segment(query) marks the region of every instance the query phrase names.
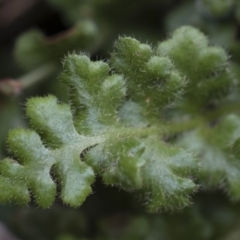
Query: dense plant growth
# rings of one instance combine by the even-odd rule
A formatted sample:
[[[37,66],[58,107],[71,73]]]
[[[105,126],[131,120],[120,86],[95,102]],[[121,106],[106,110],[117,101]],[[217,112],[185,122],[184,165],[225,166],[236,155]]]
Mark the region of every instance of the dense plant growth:
[[[239,1],[198,0],[194,1],[182,0],[99,1],[47,0],[49,6],[62,17],[61,24],[66,29],[50,37],[40,29],[30,30],[20,35],[15,43],[14,64],[5,60],[5,54],[0,47],[1,71],[5,72],[5,65],[8,64],[12,75],[18,76],[19,72],[26,72],[16,80],[8,78],[0,81],[0,142],[0,164],[0,220],[23,239],[52,239],[63,240],[90,239],[97,240],[150,239],[164,239],[234,240],[240,237],[239,224],[240,177],[239,150],[240,145],[239,88]],[[24,105],[24,117],[19,102]]]
[[[221,186],[225,181],[225,189],[232,199],[238,200],[240,196],[240,176],[238,164],[239,118],[233,114],[227,114],[221,110],[236,103],[235,99],[230,97],[236,84],[229,70],[228,56],[223,49],[215,46],[208,46],[208,39],[197,30],[191,27],[182,27],[174,32],[170,39],[160,43],[155,49],[132,38],[124,37],[115,42],[115,47],[109,64],[102,61],[91,62],[88,56],[71,54],[64,59],[64,70],[59,79],[68,87],[70,106],[58,103],[54,96],[33,98],[27,101],[26,111],[31,127],[37,131],[21,129],[11,130],[8,137],[8,143],[11,153],[19,160],[6,159],[1,162],[1,190],[0,198],[2,202],[13,200],[26,203],[30,200],[29,192],[30,188],[38,205],[48,207],[52,204],[56,195],[56,179],[60,187],[63,202],[75,207],[81,205],[91,191],[91,185],[96,174],[102,177],[105,184],[117,186],[142,195],[143,200],[149,210],[154,212],[162,208],[170,209],[181,208],[190,204],[189,195],[197,190],[196,181],[207,186]],[[192,151],[179,146],[184,145]]]

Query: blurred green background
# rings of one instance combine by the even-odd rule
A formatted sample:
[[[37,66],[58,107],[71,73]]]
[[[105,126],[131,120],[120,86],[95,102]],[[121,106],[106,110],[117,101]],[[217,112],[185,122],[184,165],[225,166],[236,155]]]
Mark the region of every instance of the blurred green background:
[[[112,48],[113,42],[120,35],[132,36],[143,42],[151,43],[154,47],[159,41],[166,39],[173,30],[183,25],[193,25],[209,36],[211,44],[217,44],[223,46],[231,56],[232,70],[236,77],[240,77],[240,0],[234,0],[64,0],[0,0],[0,160],[8,154],[5,142],[7,131],[14,127],[26,127],[28,123],[24,116],[24,104],[27,98],[34,96],[44,96],[48,94],[54,94],[62,101],[67,101],[68,97],[57,78],[60,71],[63,58],[70,52],[88,52],[93,60],[100,59],[107,59]],[[28,239],[41,240],[69,240],[84,239],[105,240],[143,239],[152,240],[158,239],[169,240],[179,239],[214,240],[240,240],[240,203],[231,204],[220,192],[204,192],[197,194],[193,197],[193,205],[177,213],[146,214],[144,208],[134,196],[115,188],[105,187],[98,178],[93,188],[94,192],[79,209],[70,209],[57,201],[51,209],[38,209],[33,202],[27,207],[8,205],[0,206],[0,240]]]

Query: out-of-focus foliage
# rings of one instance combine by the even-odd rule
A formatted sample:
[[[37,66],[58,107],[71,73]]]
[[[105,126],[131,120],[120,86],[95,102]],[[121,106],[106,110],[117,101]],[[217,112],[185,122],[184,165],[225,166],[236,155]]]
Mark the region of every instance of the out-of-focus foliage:
[[[16,58],[20,65],[27,69],[32,69],[47,63],[48,62],[56,61],[58,62],[66,53],[76,51],[86,51],[91,52],[95,49],[98,42],[101,38],[95,25],[95,24],[89,21],[85,21],[78,24],[68,31],[53,37],[54,38],[48,38],[44,37],[40,31],[33,30],[22,35],[18,40],[16,46]]]
[[[105,214],[104,215],[92,214],[91,209],[86,208],[85,211],[73,209],[73,210],[64,208],[59,205],[47,210],[37,210],[33,208],[1,208],[1,212],[0,216],[7,224],[21,239],[28,240],[34,239],[39,240],[43,239],[48,240],[56,239],[83,240],[126,240],[154,240],[160,239],[173,240],[178,239],[182,240],[191,239],[201,240],[230,239],[238,239],[239,229],[240,221],[239,223],[240,205],[232,205],[220,194],[213,194],[205,193],[197,196],[194,200],[196,204],[185,209],[182,212],[172,213],[153,214],[149,215],[140,211],[137,213],[132,212],[125,213],[119,212],[111,215]],[[106,209],[107,202],[104,207]]]
[[[238,219],[240,209],[239,206],[232,206],[220,195],[215,196],[210,194],[208,195],[204,194],[199,196],[194,200],[197,204],[187,209],[180,213],[155,215],[124,215],[119,214],[113,218],[109,218],[105,219],[100,223],[99,228],[102,236],[96,239],[106,240],[114,239],[118,240],[129,239],[143,240],[162,239],[167,240],[178,239],[182,240],[189,239],[203,240],[226,239],[230,239],[230,235],[236,234],[240,223]],[[238,238],[231,238],[234,239],[238,239],[239,234],[234,236]],[[220,197],[220,202],[218,197]]]
[[[227,48],[236,60],[239,58],[239,46],[238,25],[240,21],[239,15],[240,9],[240,2],[237,0],[222,1],[220,0],[196,0],[194,1],[190,1],[178,6],[169,14],[165,20],[168,31],[172,31],[180,26],[184,24],[190,24],[195,26],[207,33],[210,38],[210,41],[215,44],[219,44]]]

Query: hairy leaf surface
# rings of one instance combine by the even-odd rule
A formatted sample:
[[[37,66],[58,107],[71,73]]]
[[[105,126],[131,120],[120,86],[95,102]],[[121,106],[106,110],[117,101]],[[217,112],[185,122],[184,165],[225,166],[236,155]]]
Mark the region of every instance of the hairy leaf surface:
[[[155,49],[130,37],[121,37],[115,42],[114,49],[109,62],[99,61],[91,61],[87,55],[69,54],[63,62],[64,68],[60,78],[69,94],[69,104],[60,104],[54,96],[40,97],[29,99],[26,105],[26,112],[32,130],[24,129],[16,129],[9,132],[8,143],[12,158],[6,158],[0,162],[0,202],[16,201],[22,203],[30,202],[32,195],[37,204],[43,207],[49,207],[59,193],[63,202],[74,207],[81,205],[91,192],[91,185],[98,174],[101,178],[104,184],[121,188],[141,196],[148,211],[155,212],[161,209],[179,209],[191,204],[191,196],[199,187],[193,182],[198,177],[198,184],[213,187],[227,185],[226,190],[232,199],[240,199],[239,144],[239,116],[222,114],[220,106],[230,95],[231,90],[235,85],[234,77],[229,73],[228,56],[222,48],[209,45],[207,37],[192,27],[183,27],[173,33],[171,38],[163,42]],[[200,113],[206,113],[203,117]]]

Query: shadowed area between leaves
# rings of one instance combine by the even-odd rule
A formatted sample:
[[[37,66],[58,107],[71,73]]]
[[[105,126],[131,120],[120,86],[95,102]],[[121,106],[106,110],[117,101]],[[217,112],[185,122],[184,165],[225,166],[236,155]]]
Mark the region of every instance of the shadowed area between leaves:
[[[3,240],[19,240],[21,239],[17,238],[9,232],[9,231],[0,221],[0,239]]]

